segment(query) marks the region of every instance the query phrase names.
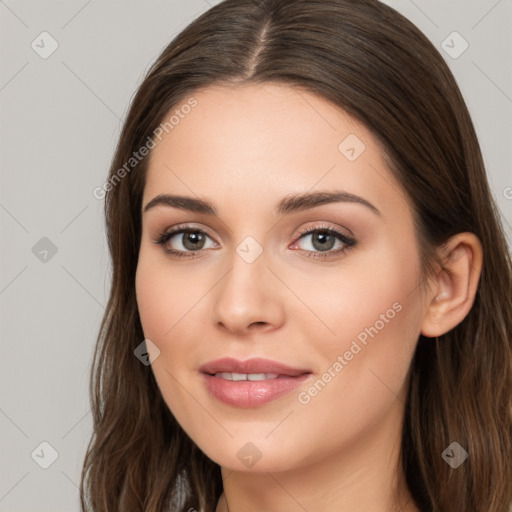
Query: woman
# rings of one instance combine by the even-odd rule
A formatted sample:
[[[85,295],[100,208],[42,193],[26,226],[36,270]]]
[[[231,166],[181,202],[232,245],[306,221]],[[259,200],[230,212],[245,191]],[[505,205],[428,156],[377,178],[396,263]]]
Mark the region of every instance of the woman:
[[[470,116],[456,84],[443,59],[424,36],[396,11],[374,0],[226,0],[199,17],[171,42],[149,72],[133,100],[105,187],[107,228],[113,267],[111,295],[98,341],[91,384],[95,431],[84,463],[81,486],[83,510],[208,511],[473,511],[506,512],[512,500],[512,360],[511,263]]]

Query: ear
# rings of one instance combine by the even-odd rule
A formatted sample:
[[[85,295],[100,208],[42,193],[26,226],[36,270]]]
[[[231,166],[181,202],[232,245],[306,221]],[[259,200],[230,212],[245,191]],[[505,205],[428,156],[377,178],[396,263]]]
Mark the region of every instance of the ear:
[[[426,306],[426,310],[421,327],[421,334],[427,337],[435,337],[446,333],[459,324],[466,316],[473,305],[481,273],[483,256],[481,243],[476,235],[468,232],[455,234],[439,249],[438,253],[441,258],[442,266],[438,271],[435,277],[430,280],[431,284]]]

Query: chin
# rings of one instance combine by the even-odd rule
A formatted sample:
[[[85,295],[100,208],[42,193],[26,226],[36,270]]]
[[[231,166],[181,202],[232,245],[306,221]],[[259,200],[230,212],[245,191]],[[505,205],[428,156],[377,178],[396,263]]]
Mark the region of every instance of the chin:
[[[232,471],[252,473],[281,472],[304,466],[308,463],[308,458],[303,449],[297,451],[297,447],[302,445],[297,442],[292,442],[290,446],[284,446],[279,442],[273,442],[264,438],[260,439],[249,435],[242,440],[235,438],[224,444],[213,444],[210,440],[203,443],[196,443],[206,456],[223,468]]]

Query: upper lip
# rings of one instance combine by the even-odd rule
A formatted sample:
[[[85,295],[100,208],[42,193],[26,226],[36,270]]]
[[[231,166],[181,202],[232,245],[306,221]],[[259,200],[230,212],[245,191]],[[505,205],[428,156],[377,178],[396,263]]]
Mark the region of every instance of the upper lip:
[[[260,358],[253,358],[243,361],[237,360],[230,357],[227,357],[211,361],[203,365],[199,369],[200,371],[211,375],[224,372],[250,374],[273,373],[280,375],[290,376],[294,377],[308,373],[312,373],[308,370],[290,367],[276,361]]]

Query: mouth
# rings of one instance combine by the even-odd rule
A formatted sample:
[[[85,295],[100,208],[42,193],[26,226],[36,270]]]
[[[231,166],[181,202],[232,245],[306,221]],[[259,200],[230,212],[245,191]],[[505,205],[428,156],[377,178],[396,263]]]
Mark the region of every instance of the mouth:
[[[217,359],[204,365],[199,369],[202,374],[207,389],[212,396],[223,403],[240,408],[251,408],[264,405],[290,393],[299,386],[313,373],[309,370],[291,367],[275,361],[257,358],[241,361],[230,358]]]

